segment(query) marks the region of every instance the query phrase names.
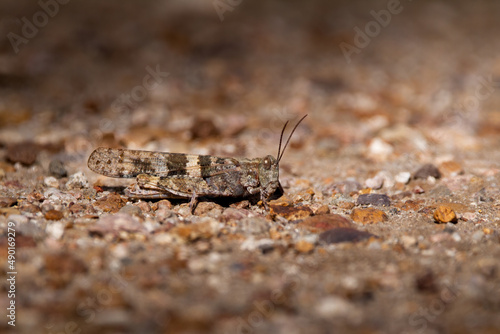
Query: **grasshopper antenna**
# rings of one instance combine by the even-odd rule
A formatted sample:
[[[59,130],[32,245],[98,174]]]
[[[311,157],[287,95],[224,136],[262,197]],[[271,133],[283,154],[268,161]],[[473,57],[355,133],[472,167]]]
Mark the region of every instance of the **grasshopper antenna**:
[[[284,126],[281,134],[279,148],[278,152],[277,163],[279,163],[284,153],[293,134],[298,126],[308,115],[306,114],[300,119],[292,130],[284,146],[282,152],[281,149],[281,145],[283,134],[287,124],[288,124],[288,121],[286,122]]]
[[[282,141],[284,132],[286,128],[288,123],[289,123],[289,121],[285,121],[287,122],[285,123],[281,132],[279,144],[278,153],[276,157],[277,157],[279,163],[279,158],[281,150]]]

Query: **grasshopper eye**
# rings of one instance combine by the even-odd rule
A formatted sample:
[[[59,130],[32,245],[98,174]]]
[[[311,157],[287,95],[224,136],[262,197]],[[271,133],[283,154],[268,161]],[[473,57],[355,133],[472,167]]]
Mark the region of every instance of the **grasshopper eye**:
[[[265,158],[263,162],[263,167],[267,170],[271,168],[271,163],[270,159],[266,158]]]

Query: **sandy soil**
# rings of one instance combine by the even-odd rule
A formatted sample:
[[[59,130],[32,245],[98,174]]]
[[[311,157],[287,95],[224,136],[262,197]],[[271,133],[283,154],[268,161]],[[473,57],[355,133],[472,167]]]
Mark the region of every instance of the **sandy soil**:
[[[19,333],[500,333],[500,149],[500,20],[500,3],[492,1],[197,1],[49,1],[31,4],[10,0],[0,3],[0,143],[0,264],[2,271],[0,298],[2,332]],[[89,171],[86,159],[98,146],[246,158],[276,155],[282,125],[289,120],[292,125],[303,115],[309,115],[297,129],[279,167],[284,196],[275,196],[268,211],[255,199],[202,200],[192,215],[187,200],[132,200],[122,192],[133,180],[113,179]]]

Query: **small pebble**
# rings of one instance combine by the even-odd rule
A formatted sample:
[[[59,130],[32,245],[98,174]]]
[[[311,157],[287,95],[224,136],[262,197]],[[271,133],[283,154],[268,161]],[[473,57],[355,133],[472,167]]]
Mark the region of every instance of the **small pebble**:
[[[314,248],[314,244],[309,242],[305,240],[298,240],[300,241],[296,242],[294,246],[295,250],[301,253],[307,253],[311,252]]]
[[[400,207],[402,211],[418,211],[422,206],[423,201],[406,200]]]
[[[334,228],[321,233],[319,236],[319,241],[329,244],[335,243],[350,242],[358,242],[373,237],[377,237],[369,232],[362,231],[352,228]]]
[[[390,206],[391,202],[389,197],[387,195],[383,194],[360,194],[357,200],[357,205],[365,205],[384,206]]]
[[[387,215],[383,211],[373,208],[357,208],[352,211],[351,215],[351,219],[356,222],[360,223],[364,225],[367,224],[373,224],[382,222],[388,219]]]
[[[231,208],[242,209],[247,209],[249,208],[251,204],[250,202],[251,201],[245,200],[229,204]]]
[[[391,196],[391,199],[396,201],[401,200],[405,198],[411,197],[413,195],[412,192],[408,191],[402,191],[404,192],[399,192]]]
[[[27,195],[27,197],[26,197],[29,202],[40,202],[44,200],[45,198],[42,194],[35,191]]]
[[[461,165],[458,163],[454,161],[445,161],[439,165],[439,169],[442,174],[446,176],[455,176],[459,175],[463,173],[463,169]]]
[[[226,222],[233,220],[237,221],[247,217],[250,215],[250,211],[245,209],[239,209],[231,207],[228,208],[223,211],[221,219]]]
[[[102,215],[100,219],[95,223],[95,225],[89,228],[90,232],[101,236],[109,233],[117,236],[121,231],[130,232],[146,232],[146,230],[143,226],[138,220],[138,219],[127,214],[121,213],[115,214],[108,214]]]
[[[357,322],[362,318],[362,313],[357,309],[355,305],[351,303],[347,300],[340,297],[334,296],[328,296],[318,301],[315,306],[315,313],[324,318],[330,321],[334,318],[348,319],[352,322]]]
[[[51,203],[61,203],[68,204],[72,202],[76,202],[77,200],[75,196],[66,192],[63,192],[55,188],[48,188],[43,194],[43,195],[46,200],[44,201],[47,201]]]
[[[339,202],[335,205],[339,206],[337,207],[344,210],[350,210],[355,207],[355,203],[354,202],[342,201],[343,202]]]
[[[365,186],[368,188],[374,189],[376,190],[382,188],[382,187],[384,183],[384,179],[382,176],[378,175],[374,176],[376,177],[370,178],[365,180]]]
[[[395,177],[395,181],[399,183],[406,184],[408,183],[411,177],[411,173],[409,172],[399,172]]]
[[[64,216],[62,212],[57,210],[52,209],[52,210],[47,211],[45,214],[45,218],[49,220],[59,220],[63,218]]]
[[[142,212],[147,213],[151,212],[151,207],[149,203],[148,202],[140,201],[134,205],[140,208]]]
[[[114,213],[118,212],[120,208],[124,206],[126,202],[120,195],[116,194],[110,194],[94,202],[94,207],[104,212]]]
[[[386,188],[390,188],[394,187],[395,183],[395,181],[391,174],[389,172],[385,171],[381,171],[377,173],[377,176],[382,178],[383,180],[383,186]]]
[[[403,245],[405,248],[409,248],[415,246],[417,243],[417,239],[415,238],[416,237],[410,236],[405,235],[401,237],[401,241],[403,244]]]
[[[252,236],[250,237],[245,239],[241,244],[240,248],[241,250],[254,251],[258,249],[268,249],[273,247],[275,242],[271,239],[266,238],[262,239],[257,239],[257,240]]]
[[[188,217],[192,216],[192,211],[188,204],[186,203],[184,203],[180,205],[175,207],[173,210],[175,213],[182,217]]]
[[[79,204],[73,203],[75,204],[71,204],[68,209],[72,214],[76,214],[83,213],[87,208],[88,207],[84,204]]]
[[[156,244],[164,245],[171,244],[175,242],[176,237],[168,233],[155,233],[152,238],[153,242],[158,243]]]
[[[216,217],[220,216],[221,213],[222,215],[222,207],[218,204],[211,201],[202,202],[204,201],[197,203],[195,210],[194,211],[194,215],[200,216],[204,216],[209,215],[215,218]]]
[[[425,192],[425,190],[420,186],[418,185],[413,188],[413,193],[417,194],[421,194]]]
[[[117,247],[112,248],[111,251],[112,255],[117,258],[120,259],[124,259],[128,257],[129,255],[129,251],[128,247],[123,244],[119,244],[115,246]]]
[[[436,179],[440,178],[441,174],[438,168],[432,164],[425,164],[416,171],[413,177],[415,179],[427,179],[428,177],[432,177]]]
[[[299,228],[303,228],[308,230],[314,233],[318,233],[324,231],[334,228],[343,227],[354,227],[355,225],[348,219],[340,215],[336,214],[323,214],[325,215],[320,215],[309,217],[305,219],[296,226]]]
[[[455,213],[451,207],[443,205],[440,205],[434,212],[433,216],[436,222],[439,223],[457,222],[457,217]]]
[[[122,213],[137,217],[141,219],[144,219],[141,208],[135,205],[125,205],[119,209],[118,213]]]
[[[314,195],[314,191],[311,189],[306,189],[308,190],[301,191],[297,193],[292,196],[292,202],[296,202],[294,203],[301,202],[310,202],[312,199]]]
[[[314,208],[314,214],[317,215],[321,215],[328,214],[330,213],[330,209],[328,205],[324,204],[325,205],[319,205],[319,206]]]
[[[158,221],[164,223],[171,220],[176,220],[177,218],[177,214],[173,211],[169,209],[165,208],[160,208],[155,212],[155,216]]]
[[[66,184],[66,188],[70,190],[75,189],[79,189],[86,188],[90,185],[86,177],[83,173],[84,172],[78,172],[70,176],[68,181]]]
[[[374,138],[369,145],[368,150],[368,154],[370,157],[380,161],[383,161],[387,159],[389,155],[393,153],[394,149],[391,145],[379,138]]]
[[[267,220],[263,218],[257,217],[253,217],[249,218],[243,218],[237,222],[238,226],[238,230],[246,235],[269,233],[268,232],[271,226]]]
[[[466,221],[473,221],[477,219],[477,213],[471,212],[466,212],[462,214],[462,219]]]
[[[337,183],[333,186],[334,189],[341,193],[345,195],[349,195],[353,192],[357,192],[362,189],[362,187],[360,183],[354,180],[348,180],[350,179]]]
[[[172,205],[170,201],[165,199],[161,200],[152,204],[151,207],[152,210],[155,211],[162,208],[168,209],[172,209]]]
[[[26,141],[28,142],[23,142],[11,145],[8,146],[6,156],[8,160],[14,163],[20,163],[27,166],[31,165],[36,161],[38,154],[39,150],[39,146],[32,142]]]
[[[55,159],[56,160],[52,160],[49,164],[49,173],[54,176],[59,178],[66,177],[67,175],[67,171],[63,163],[59,160]]]
[[[275,216],[277,215],[291,221],[303,219],[312,215],[313,213],[309,207],[305,206],[288,206],[274,205],[270,205],[270,215]]]
[[[59,182],[56,178],[52,176],[49,176],[44,178],[44,184],[49,187],[58,188],[59,188]]]
[[[209,239],[217,235],[219,231],[219,225],[218,221],[210,217],[202,217],[199,222],[190,224],[180,224],[169,230],[170,233],[178,236],[182,239],[186,241],[195,241],[199,239]]]

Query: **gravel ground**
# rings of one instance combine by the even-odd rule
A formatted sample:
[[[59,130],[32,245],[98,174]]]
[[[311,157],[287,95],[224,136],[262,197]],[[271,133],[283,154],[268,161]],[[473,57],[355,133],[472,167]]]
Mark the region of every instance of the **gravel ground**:
[[[0,3],[0,96],[0,264],[2,271],[0,306],[7,314],[0,323],[1,332],[24,333],[500,333],[500,75],[500,3],[492,1],[200,1],[60,1],[23,2],[8,0]],[[192,215],[187,200],[132,200],[122,192],[134,180],[114,179],[91,172],[86,165],[90,153],[98,146],[250,158],[276,154],[282,125],[289,120],[292,125],[305,114],[309,115],[297,129],[280,164],[280,178],[285,194],[275,194],[268,211],[253,197],[201,201]]]

